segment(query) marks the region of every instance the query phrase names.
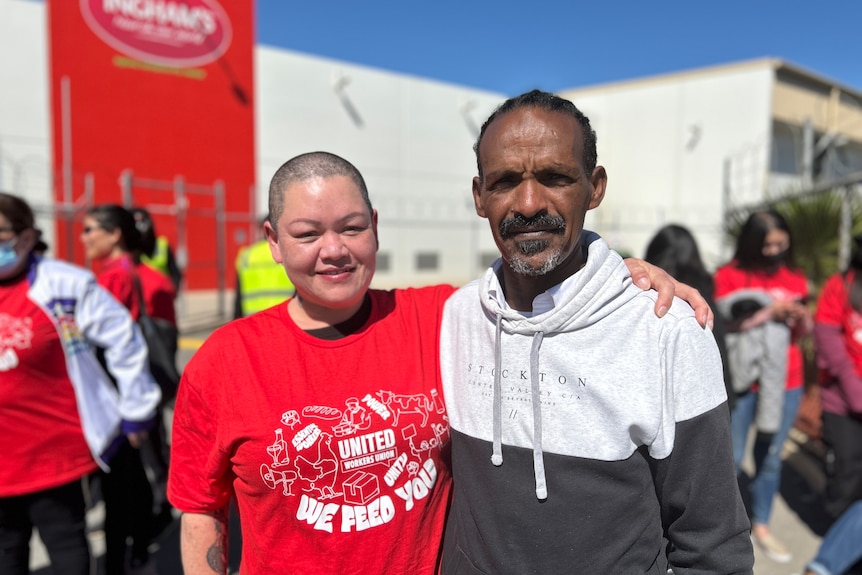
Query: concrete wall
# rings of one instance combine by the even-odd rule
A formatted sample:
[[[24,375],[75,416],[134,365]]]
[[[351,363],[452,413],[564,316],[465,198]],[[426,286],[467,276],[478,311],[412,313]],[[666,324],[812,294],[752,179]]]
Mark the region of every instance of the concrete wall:
[[[808,79],[792,73],[779,74],[773,98],[773,117],[789,124],[802,126],[808,118],[816,131],[823,133],[833,131],[853,140],[862,141],[862,101],[855,93]]]
[[[722,246],[722,225],[725,161],[729,161],[733,204],[762,199],[767,174],[771,133],[770,109],[773,74],[771,67],[765,64],[761,66],[732,67],[711,73],[676,74],[666,77],[567,91],[563,95],[571,100],[589,117],[598,137],[599,164],[607,169],[610,178],[604,203],[588,215],[587,225],[605,236],[616,249],[641,257],[655,230],[668,223],[677,223],[689,227],[698,239],[704,259],[713,267],[730,255]]]
[[[472,145],[485,118],[504,99],[502,95],[262,46],[256,50],[258,174],[258,212],[265,213],[268,181],[283,162],[299,153],[321,150],[337,153],[355,164],[365,177],[373,204],[379,212],[380,254],[390,262],[389,270],[379,269],[374,286],[386,287],[447,282],[461,285],[479,274],[479,253],[495,250],[490,234],[472,207],[471,182],[476,171]],[[419,253],[437,254],[439,270],[418,271],[415,260]]]
[[[38,224],[43,230],[47,241],[52,244],[54,231],[50,211],[53,204],[51,165],[51,147],[46,26],[44,4],[14,0],[0,0],[0,104],[0,190],[16,193],[25,197],[37,211]]]

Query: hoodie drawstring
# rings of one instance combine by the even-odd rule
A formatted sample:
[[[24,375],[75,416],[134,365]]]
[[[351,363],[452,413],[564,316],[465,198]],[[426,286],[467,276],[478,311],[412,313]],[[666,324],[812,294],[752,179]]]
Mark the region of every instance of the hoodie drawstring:
[[[547,490],[542,447],[542,428],[541,401],[539,385],[539,352],[543,338],[543,332],[536,332],[533,337],[530,360],[531,364],[531,380],[533,423],[533,456],[536,493],[537,498],[541,500],[547,499]]]
[[[502,314],[496,313],[495,360],[493,399],[493,448],[491,461],[493,465],[498,466],[502,465],[503,460],[502,455],[502,395],[501,372],[502,367],[501,348],[501,328]]]
[[[536,332],[533,336],[530,358],[531,391],[533,419],[533,456],[536,497],[541,500],[547,499],[547,490],[542,447],[542,432],[541,401],[539,385],[539,353],[543,338],[543,332]],[[501,339],[502,330],[501,328],[502,314],[497,313],[496,318],[495,351],[495,362],[493,400],[493,444],[491,461],[494,466],[501,466],[503,461],[502,452],[502,387],[501,378],[502,362]]]

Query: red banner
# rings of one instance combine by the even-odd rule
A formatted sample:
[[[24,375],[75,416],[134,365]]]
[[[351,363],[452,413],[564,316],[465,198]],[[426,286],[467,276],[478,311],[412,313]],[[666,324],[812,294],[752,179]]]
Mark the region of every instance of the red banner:
[[[218,273],[224,273],[227,285],[233,284],[233,257],[247,238],[248,222],[257,218],[253,212],[254,162],[253,3],[246,0],[48,0],[53,140],[56,199],[62,206],[113,203],[149,207],[159,234],[167,236],[180,258],[186,260],[187,288],[211,288],[218,285]],[[66,255],[70,238],[74,243],[75,261],[84,262],[78,239],[81,213],[76,213],[76,222],[69,231],[63,221],[58,221],[56,255]]]

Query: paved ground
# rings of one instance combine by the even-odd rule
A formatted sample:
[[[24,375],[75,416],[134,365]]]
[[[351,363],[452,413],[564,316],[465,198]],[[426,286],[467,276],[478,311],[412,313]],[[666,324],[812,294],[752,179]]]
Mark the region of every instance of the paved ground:
[[[785,446],[783,471],[780,492],[774,503],[771,525],[774,535],[788,547],[793,554],[793,558],[788,564],[780,564],[767,557],[755,546],[755,575],[780,575],[803,574],[806,562],[815,556],[822,536],[828,528],[829,521],[822,509],[820,495],[825,480],[820,459],[804,449],[806,438],[802,433],[794,433]],[[747,505],[748,501],[746,488],[747,482],[744,477],[740,484]],[[751,469],[749,461],[746,466]]]
[[[806,562],[815,555],[823,534],[828,527],[828,520],[823,512],[820,497],[824,482],[822,465],[814,450],[806,449],[806,439],[803,433],[794,433],[785,447],[785,463],[780,495],[774,505],[772,526],[774,534],[790,548],[793,554],[792,562],[784,564],[776,563],[756,550],[755,575],[802,575]],[[195,349],[222,320],[217,309],[231,309],[232,295],[221,298],[215,293],[206,293],[180,302],[180,328],[183,335],[179,360],[181,366],[185,365]],[[179,559],[179,534],[175,524],[152,549],[159,575],[180,575],[182,571]],[[90,535],[91,549],[99,560],[104,552],[104,535],[97,528],[101,521],[102,507],[97,507],[88,514],[88,521],[95,529]],[[38,536],[34,536],[31,569],[34,574],[47,575],[51,572]],[[239,535],[237,530],[232,535],[232,548],[239,545]],[[236,553],[231,553],[233,570],[237,567]],[[745,479],[741,485],[745,493]]]

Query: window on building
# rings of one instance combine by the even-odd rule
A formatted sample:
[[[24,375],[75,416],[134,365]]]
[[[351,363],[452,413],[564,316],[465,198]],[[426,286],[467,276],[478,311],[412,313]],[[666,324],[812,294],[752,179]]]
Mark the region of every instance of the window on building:
[[[376,258],[376,271],[381,272],[386,272],[390,271],[391,260],[390,253],[386,252],[378,252]]]
[[[776,173],[794,175],[801,175],[801,159],[803,134],[801,128],[789,126],[781,122],[773,122],[771,159],[770,163],[772,172]]]
[[[439,265],[439,254],[435,253],[418,253],[416,256],[416,269],[420,271],[430,271],[437,270]]]

